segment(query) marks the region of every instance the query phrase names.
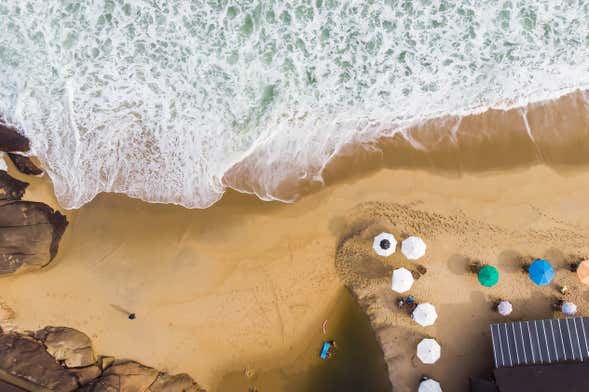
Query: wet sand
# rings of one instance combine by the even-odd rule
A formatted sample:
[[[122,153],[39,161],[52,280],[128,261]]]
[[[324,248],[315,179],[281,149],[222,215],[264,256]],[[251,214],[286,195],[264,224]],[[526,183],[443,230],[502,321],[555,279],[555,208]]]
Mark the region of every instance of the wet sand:
[[[463,231],[451,230],[422,234],[431,245],[424,263],[430,272],[419,282],[418,295],[440,306],[440,319],[434,328],[424,331],[407,324],[407,330],[399,329],[397,339],[427,333],[440,338],[446,349],[439,364],[424,369],[411,358],[412,339],[389,362],[390,379],[397,390],[413,390],[420,372],[426,371],[461,390],[462,386],[451,382],[487,370],[491,353],[486,324],[496,316],[486,306],[495,295],[507,296],[517,305],[532,309],[526,313],[515,313],[514,317],[544,317],[555,288],[535,290],[515,273],[512,259],[503,259],[505,252],[548,256],[560,264],[569,253],[589,254],[589,203],[589,174],[586,170],[587,126],[574,101],[529,116],[541,124],[555,124],[554,136],[564,133],[567,143],[555,143],[553,149],[529,143],[519,130],[521,115],[499,112],[461,120],[464,143],[432,143],[431,151],[414,150],[398,139],[381,142],[382,151],[364,155],[357,152],[334,162],[326,172],[327,186],[312,192],[293,205],[270,203],[229,192],[220,203],[206,210],[190,210],[168,205],[151,205],[119,195],[102,195],[80,210],[66,212],[70,221],[56,260],[43,271],[0,278],[1,299],[16,311],[15,327],[32,330],[47,325],[67,325],[84,331],[95,341],[97,352],[130,358],[174,373],[187,372],[208,389],[215,391],[233,375],[250,368],[260,375],[281,368],[310,369],[318,360],[311,354],[319,349],[322,337],[317,335],[323,320],[335,317],[333,310],[342,286],[334,262],[343,240],[353,239],[370,265],[368,235],[377,227],[390,225],[401,234],[435,225],[439,216],[458,222],[479,222],[465,227],[478,230],[476,239]],[[496,291],[482,291],[472,276],[462,274],[452,260],[460,256],[478,257],[498,265],[513,277],[514,285],[502,286]],[[32,184],[25,198],[45,201],[57,208],[48,180],[27,178]],[[383,289],[373,301],[395,301],[394,293]],[[505,243],[508,232],[544,233],[536,237],[523,235]],[[465,142],[481,128],[488,137],[477,143]],[[366,217],[362,230],[350,232],[360,214]],[[480,337],[475,345],[463,337],[465,329]],[[572,295],[583,302],[588,292],[578,286]],[[117,307],[135,312],[138,319],[131,321]],[[501,235],[485,235],[495,232],[487,227],[497,227]],[[406,217],[395,225],[397,215]],[[589,310],[580,302],[583,315]],[[379,273],[389,272],[393,263]],[[451,317],[457,312],[464,318]]]

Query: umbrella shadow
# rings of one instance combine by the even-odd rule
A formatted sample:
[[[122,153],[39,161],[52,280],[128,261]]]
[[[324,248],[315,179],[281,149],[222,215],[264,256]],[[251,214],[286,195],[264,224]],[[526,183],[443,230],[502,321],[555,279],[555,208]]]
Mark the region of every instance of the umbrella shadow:
[[[563,252],[559,249],[555,248],[551,248],[546,251],[544,255],[544,259],[551,263],[554,267],[556,267],[565,266],[567,262],[567,258]]]
[[[354,263],[352,267],[352,272],[367,279],[374,280],[383,279],[389,276],[391,271],[390,267],[377,259],[371,256],[367,256],[362,259],[360,263]]]
[[[525,256],[518,252],[514,250],[505,250],[498,255],[497,262],[497,266],[500,268],[501,272],[510,273],[516,273],[523,272],[522,266],[531,262],[532,256]]]
[[[469,273],[469,266],[472,262],[472,259],[466,256],[458,254],[455,254],[450,257],[447,262],[448,269],[453,273],[457,275],[463,275]]]

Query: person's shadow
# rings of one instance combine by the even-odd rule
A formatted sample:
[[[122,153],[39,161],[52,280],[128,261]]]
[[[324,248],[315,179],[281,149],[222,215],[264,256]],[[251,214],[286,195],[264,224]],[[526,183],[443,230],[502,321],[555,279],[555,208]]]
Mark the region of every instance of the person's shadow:
[[[135,313],[129,311],[125,309],[118,305],[112,304],[111,303],[111,307],[112,307],[116,310],[124,314],[130,319],[135,319]]]

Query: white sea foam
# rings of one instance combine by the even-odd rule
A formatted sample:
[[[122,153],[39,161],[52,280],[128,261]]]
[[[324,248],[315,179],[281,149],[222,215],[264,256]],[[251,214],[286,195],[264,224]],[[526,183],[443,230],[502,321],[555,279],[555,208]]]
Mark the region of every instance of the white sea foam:
[[[149,201],[175,203],[190,207],[207,207],[219,199],[226,186],[222,177],[229,168],[245,160],[255,168],[259,184],[255,192],[264,199],[274,199],[274,190],[289,176],[320,178],[321,168],[347,142],[369,142],[385,132],[393,133],[411,123],[442,114],[458,114],[552,98],[570,90],[589,85],[589,4],[585,1],[527,1],[265,0],[218,1],[138,0],[72,1],[60,0],[3,0],[0,4],[0,111],[32,140],[34,153],[40,157],[54,182],[58,199],[65,208],[78,208],[102,191],[121,192]]]

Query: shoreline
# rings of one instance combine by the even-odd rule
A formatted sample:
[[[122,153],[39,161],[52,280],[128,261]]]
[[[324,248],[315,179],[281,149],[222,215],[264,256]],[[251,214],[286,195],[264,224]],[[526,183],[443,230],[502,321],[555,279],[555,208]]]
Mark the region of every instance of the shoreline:
[[[65,325],[86,332],[93,340],[97,351],[132,359],[174,373],[186,372],[205,387],[215,390],[225,375],[254,366],[259,374],[283,363],[284,367],[302,346],[309,348],[310,331],[317,331],[341,285],[334,259],[358,211],[362,211],[368,228],[391,224],[408,212],[413,217],[394,226],[399,233],[426,227],[437,215],[482,222],[515,231],[521,224],[543,236],[508,246],[492,236],[473,244],[459,231],[442,239],[424,236],[432,244],[431,273],[449,274],[453,254],[498,260],[512,273],[509,262],[500,256],[508,249],[522,254],[554,252],[588,252],[582,238],[589,238],[589,212],[584,199],[589,190],[589,173],[585,170],[589,147],[584,135],[589,134],[589,114],[573,110],[583,103],[581,96],[571,96],[556,103],[552,109],[528,109],[528,124],[541,124],[552,134],[572,130],[562,144],[554,144],[545,132],[532,144],[518,112],[494,112],[461,120],[458,129],[450,118],[440,142],[427,126],[412,131],[415,139],[430,148],[429,152],[417,151],[401,136],[381,141],[378,149],[364,154],[352,149],[326,170],[326,187],[312,188],[294,204],[262,201],[251,195],[228,191],[219,203],[205,210],[189,210],[178,206],[147,203],[118,194],[103,194],[79,210],[65,212],[70,221],[55,261],[39,272],[0,278],[4,288],[2,298],[18,313],[15,322],[20,329],[35,329],[50,325]],[[59,210],[49,178],[24,177],[8,162],[10,174],[31,183],[24,200],[40,200]],[[389,369],[394,386],[399,390],[414,383],[416,369],[406,346]],[[113,304],[137,311],[138,318],[130,323],[111,308]],[[452,281],[469,292],[477,292],[472,281],[454,275]],[[455,325],[445,328],[443,323],[433,329],[450,342]],[[547,300],[545,294],[529,298],[539,313]],[[488,296],[475,294],[476,306],[486,303]],[[379,341],[388,360],[390,349],[383,338]],[[373,327],[377,331],[387,319],[379,316]],[[529,290],[515,294],[525,304]],[[392,298],[390,289],[377,292],[383,298]],[[357,296],[371,318],[369,304]],[[459,142],[450,144],[453,128]],[[476,135],[498,135],[497,141]],[[441,305],[449,309],[455,304],[450,301]],[[549,234],[557,229],[564,237]],[[366,253],[363,241],[358,248]]]
[[[352,180],[383,169],[422,169],[446,176],[459,176],[465,173],[490,173],[494,171],[544,164],[561,171],[574,170],[575,166],[585,166],[589,164],[589,146],[585,139],[589,134],[589,100],[586,96],[587,92],[576,89],[570,93],[554,99],[532,103],[526,106],[507,109],[491,109],[463,116],[444,116],[426,120],[417,125],[398,130],[380,131],[391,135],[379,136],[376,140],[346,143],[324,164],[302,168],[292,168],[289,177],[271,190],[271,198],[265,193],[266,185],[260,182],[256,173],[257,167],[251,162],[257,162],[260,157],[253,156],[235,165],[224,174],[222,182],[227,188],[255,196],[265,201],[274,200],[291,203],[324,187]],[[277,162],[278,168],[288,167],[288,162]]]
[[[385,168],[408,168],[417,167],[438,171],[444,175],[456,175],[471,171],[491,171],[518,165],[545,164],[556,167],[589,163],[587,159],[572,162],[566,148],[587,136],[589,123],[589,101],[586,88],[565,88],[540,100],[530,100],[480,108],[416,120],[406,124],[387,124],[366,119],[363,129],[345,140],[320,141],[326,143],[324,151],[299,151],[300,158],[294,163],[287,153],[278,155],[273,153],[274,141],[270,140],[254,147],[236,162],[229,164],[215,180],[225,193],[232,191],[253,195],[262,200],[291,203],[325,186],[356,175]],[[182,206],[181,202],[159,200],[159,196],[140,197],[137,190],[130,190],[126,196],[155,204],[170,204]],[[489,155],[489,150],[494,149],[504,154],[514,150],[513,144],[517,145],[519,157],[510,156],[508,162]],[[224,192],[209,204],[192,208],[205,209],[222,201]],[[352,175],[346,173],[351,166],[358,166]],[[478,154],[482,152],[486,154],[483,165]],[[42,162],[51,177],[51,168]],[[106,177],[100,180],[115,184]],[[126,192],[112,191],[118,195]],[[311,145],[319,141],[310,140]],[[589,152],[589,148],[584,148],[583,152]]]

